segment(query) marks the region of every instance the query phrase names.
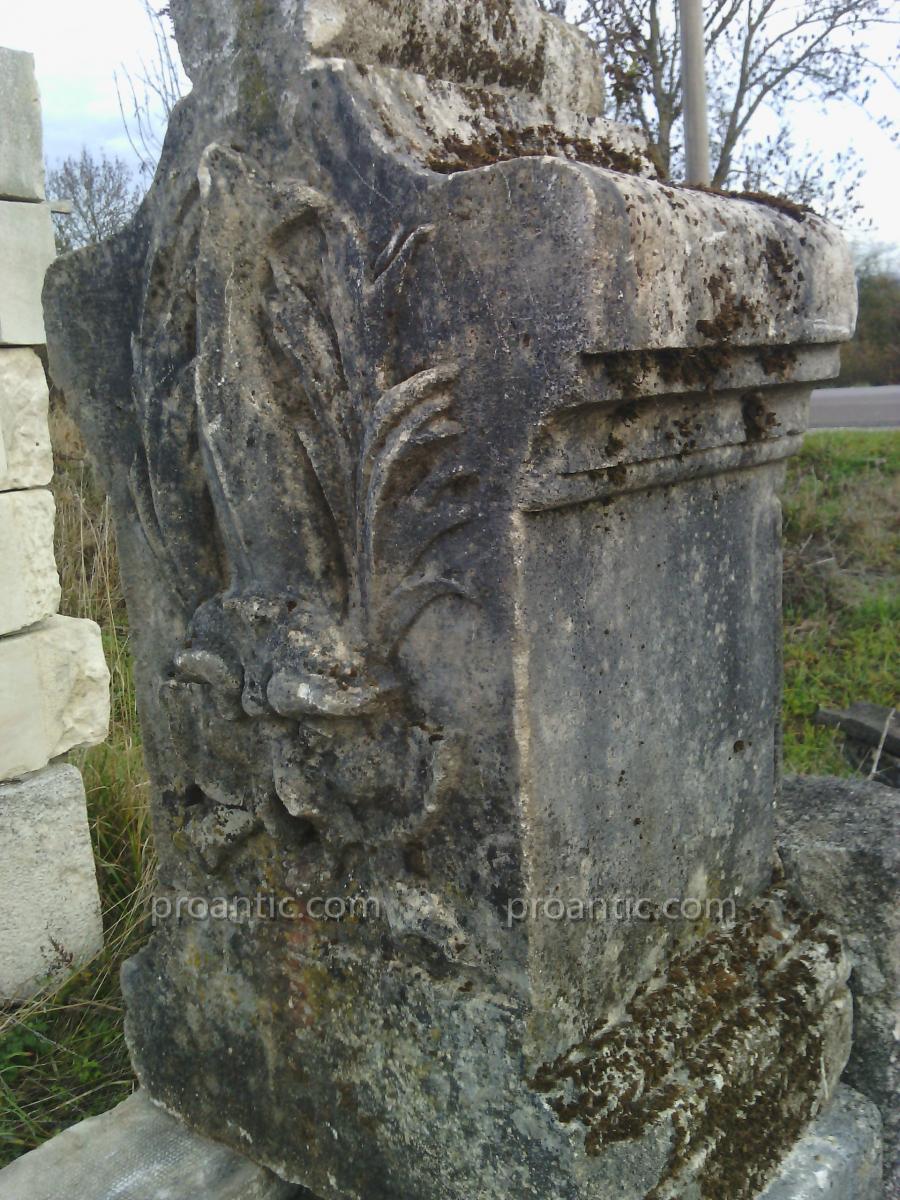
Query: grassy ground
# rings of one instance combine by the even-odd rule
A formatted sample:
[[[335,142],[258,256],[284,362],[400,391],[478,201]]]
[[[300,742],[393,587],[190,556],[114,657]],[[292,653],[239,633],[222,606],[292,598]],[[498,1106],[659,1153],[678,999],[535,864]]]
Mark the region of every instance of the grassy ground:
[[[819,706],[842,707],[859,700],[893,706],[900,701],[900,432],[844,431],[808,434],[802,453],[791,464],[784,498],[785,571],[784,582],[785,668],[784,723],[786,769],[802,773],[848,774],[853,771],[841,751],[843,736],[836,730],[813,724],[812,718]]]
[[[146,789],[134,703],[126,621],[107,506],[78,460],[61,462],[54,485],[59,510],[57,555],[62,577],[65,613],[95,618],[101,625],[113,677],[113,720],[108,744],[73,756],[85,778],[107,939],[104,954],[57,990],[16,1011],[0,1015],[0,1166],[81,1117],[105,1110],[130,1093],[133,1083],[123,1040],[118,965],[141,944],[152,869],[146,810]],[[860,699],[892,704],[900,671],[896,633],[900,611],[898,528],[900,521],[900,433],[853,433],[810,434],[803,452],[791,466],[785,496],[785,756],[787,769],[810,773],[849,773],[838,732],[811,724],[818,705],[840,705]]]

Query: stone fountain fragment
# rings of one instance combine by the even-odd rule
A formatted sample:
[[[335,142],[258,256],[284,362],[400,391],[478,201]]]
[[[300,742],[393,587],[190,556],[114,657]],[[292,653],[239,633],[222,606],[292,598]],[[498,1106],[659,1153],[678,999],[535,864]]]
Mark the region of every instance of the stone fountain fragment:
[[[771,887],[778,752],[780,558],[777,484],[803,433],[810,385],[832,375],[854,319],[853,272],[837,233],[804,210],[667,186],[637,134],[602,120],[595,53],[579,34],[526,3],[173,1],[176,30],[194,90],[174,114],[155,183],[130,228],[108,243],[55,264],[46,293],[53,373],[72,401],[112,494],[137,655],[165,920],[125,972],[130,1046],[143,1086],[183,1120],[328,1200],[505,1200],[754,1197],[832,1091],[848,1054],[850,1010],[839,938]],[[215,899],[264,897],[284,904],[232,921],[211,915]],[[642,900],[637,915],[555,919],[597,900]],[[177,907],[186,897],[206,901],[210,915]],[[732,924],[714,918],[725,900],[736,905]]]

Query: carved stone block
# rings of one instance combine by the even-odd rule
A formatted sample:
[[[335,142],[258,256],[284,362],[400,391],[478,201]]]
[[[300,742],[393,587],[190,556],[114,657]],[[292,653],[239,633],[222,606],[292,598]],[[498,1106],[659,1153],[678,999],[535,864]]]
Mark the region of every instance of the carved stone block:
[[[172,916],[125,971],[129,1038],[142,1083],[175,1112],[328,1200],[647,1197],[754,1196],[833,1087],[848,1055],[850,1007],[840,940],[770,887],[778,739],[780,570],[778,480],[801,439],[811,383],[833,374],[856,313],[850,261],[837,233],[807,212],[670,187],[634,133],[548,102],[541,75],[484,77],[483,60],[446,56],[434,13],[456,22],[453,5],[398,5],[398,29],[425,24],[421,55],[337,40],[343,59],[319,57],[326,5],[274,9],[183,1],[172,7],[195,87],[174,117],[156,184],[134,223],[115,240],[55,265],[46,292],[52,371],[71,401],[111,490],[128,590],[161,862],[159,904],[175,915],[186,898],[272,901],[245,920]],[[641,899],[643,917],[583,916],[590,900]],[[507,56],[518,43],[498,18],[490,33]],[[582,907],[582,920],[553,918],[549,900]],[[348,919],[319,920],[325,898],[347,906]],[[736,905],[730,925],[708,917],[723,900]],[[539,45],[559,28],[532,13]],[[473,6],[478,29],[495,9]]]

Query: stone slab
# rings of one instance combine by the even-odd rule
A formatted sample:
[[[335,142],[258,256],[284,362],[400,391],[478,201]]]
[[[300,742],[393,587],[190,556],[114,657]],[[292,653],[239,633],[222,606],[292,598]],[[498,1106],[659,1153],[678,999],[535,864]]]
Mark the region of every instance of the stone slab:
[[[848,736],[874,748],[883,747],[884,752],[893,756],[900,756],[900,716],[895,709],[867,702],[857,702],[842,710],[820,709],[815,718],[816,723],[839,728]]]
[[[144,1092],[138,1092],[109,1112],[75,1125],[0,1171],[0,1200],[56,1200],[63,1194],[82,1200],[308,1200],[313,1198],[303,1189],[286,1183],[233,1151],[192,1133],[188,1128],[149,1101]]]
[[[777,813],[779,849],[791,890],[805,907],[823,910],[843,935],[852,966],[850,981],[855,1006],[853,1050],[843,1079],[879,1106],[884,1120],[886,1175],[900,1195],[900,1114],[897,1099],[900,1094],[900,839],[900,795],[895,789],[864,780],[798,776],[785,779]]]
[[[17,782],[0,784],[0,922],[0,1000],[25,1001],[51,979],[92,958],[102,947],[103,938],[99,899],[81,775],[75,767],[65,764],[54,764]]]
[[[0,493],[0,560],[3,564],[3,572],[0,576],[0,635],[11,633],[37,623],[56,612],[60,598],[60,588],[54,553],[55,501],[47,488]]]
[[[0,47],[0,113],[4,114],[0,127],[0,199],[39,200],[45,198],[40,98],[34,68],[34,59],[31,53]]]
[[[0,751],[0,780],[15,778],[44,767],[50,760],[75,747],[100,742],[107,736],[109,716],[109,672],[104,658],[99,627],[92,621],[55,615],[30,630],[0,639]]]
[[[837,1090],[832,1104],[814,1121],[785,1160],[778,1175],[760,1195],[758,1200],[880,1200],[885,1195],[881,1175],[880,1118],[875,1104],[843,1084]]]
[[[45,337],[41,298],[44,274],[55,257],[55,244],[49,204],[0,201],[0,345],[37,345],[45,343]]]
[[[52,479],[53,463],[48,424],[49,395],[43,364],[33,349],[23,348],[0,348],[0,491],[45,486]]]

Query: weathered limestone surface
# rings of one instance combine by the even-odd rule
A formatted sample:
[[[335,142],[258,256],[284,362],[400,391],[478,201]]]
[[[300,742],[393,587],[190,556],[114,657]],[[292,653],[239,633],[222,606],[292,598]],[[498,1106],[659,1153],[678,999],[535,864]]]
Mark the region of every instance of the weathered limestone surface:
[[[46,342],[41,303],[41,289],[45,273],[56,254],[49,203],[26,203],[0,200],[0,345],[37,345]]]
[[[0,127],[0,199],[39,200],[44,199],[44,176],[40,100],[34,69],[33,54],[0,47],[0,111],[4,115]]]
[[[45,766],[48,761],[77,746],[95,744],[107,737],[109,714],[109,674],[103,654],[99,627],[92,621],[56,615],[25,631],[0,639],[0,745],[0,780],[12,779]]]
[[[106,1114],[80,1122],[0,1171],[0,1200],[58,1200],[62,1194],[77,1200],[302,1200],[310,1194],[281,1181],[233,1151],[194,1134],[154,1104],[140,1091]]]
[[[815,1120],[787,1157],[777,1176],[761,1194],[758,1200],[879,1200],[894,1193],[885,1190],[882,1180],[881,1124],[877,1108],[866,1098],[842,1084],[837,1090],[832,1104]]]
[[[0,1001],[28,999],[46,980],[91,958],[103,946],[100,907],[81,776],[76,767],[55,764],[15,782],[0,783],[0,975]]]
[[[488,79],[479,56],[445,55],[442,29],[460,27],[458,7],[434,2],[385,6],[398,30],[424,24],[421,55],[404,59],[379,38],[344,43],[343,8],[179,0],[172,9],[195,89],[174,115],[156,182],[131,226],[111,242],[53,265],[45,290],[52,373],[70,400],[111,491],[134,636],[142,722],[153,787],[161,899],[258,896],[293,904],[292,916],[169,920],[125,970],[129,1039],[142,1084],[171,1110],[327,1200],[509,1200],[753,1198],[835,1086],[849,1051],[850,1000],[840,939],[772,887],[779,675],[779,479],[802,438],[810,385],[833,374],[856,313],[850,257],[832,228],[802,210],[666,186],[634,133],[557,104],[552,70]],[[511,919],[510,904],[645,898],[648,919]],[[664,915],[669,899],[737,902],[733,926]],[[523,45],[499,16],[519,9],[484,3],[465,10],[511,59]],[[316,920],[313,899],[364,895],[377,906],[347,920]]]
[[[42,363],[33,349],[23,348],[0,348],[0,491],[44,486],[51,481],[53,466],[48,424],[48,390]]]
[[[289,0],[280,5],[279,19],[283,36],[291,41],[294,60],[304,65],[319,59],[344,59],[359,63],[399,68],[430,77],[497,89],[505,88],[540,96],[546,103],[597,117],[603,110],[602,74],[596,48],[581,32],[557,18],[540,13],[528,0],[492,0],[488,3],[447,4],[442,0],[420,0],[412,5],[401,0],[330,0],[317,3]],[[182,8],[178,46],[193,79],[202,75],[215,56],[242,55],[247,62],[258,53],[271,58],[269,40],[271,26],[263,15],[212,0],[199,0]],[[246,96],[251,106],[264,98]]]
[[[900,838],[900,792],[873,782],[837,778],[797,776],[786,778],[778,808],[778,844],[790,888],[807,908],[822,910],[842,932],[852,967],[850,983],[854,998],[854,1047],[844,1077],[851,1086],[878,1104],[884,1121],[885,1171],[889,1194],[900,1192]]]
[[[4,565],[0,580],[0,635],[16,631],[40,621],[56,612],[60,598],[60,586],[54,555],[55,502],[50,492],[44,489],[0,493],[0,562]]]

